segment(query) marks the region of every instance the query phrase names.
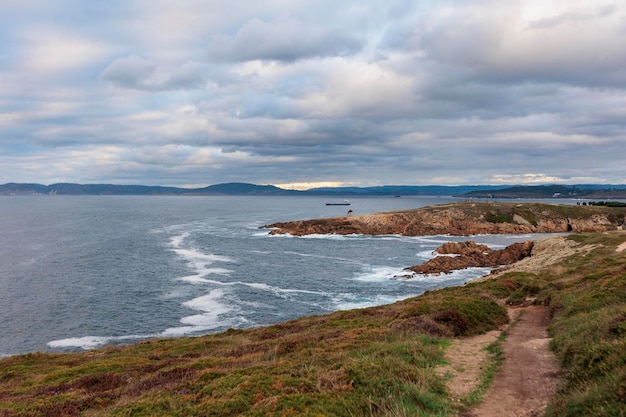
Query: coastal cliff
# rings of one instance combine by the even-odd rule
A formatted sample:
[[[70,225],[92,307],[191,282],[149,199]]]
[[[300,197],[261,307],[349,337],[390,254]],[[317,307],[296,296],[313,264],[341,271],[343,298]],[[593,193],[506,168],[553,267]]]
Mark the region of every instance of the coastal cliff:
[[[269,234],[290,234],[296,236],[315,234],[368,234],[372,235],[391,234],[414,236],[445,234],[457,236],[465,236],[479,234],[509,234],[579,232],[594,232],[623,229],[626,218],[626,208],[528,203],[460,202],[408,210],[329,218],[274,223],[261,227],[274,229]]]

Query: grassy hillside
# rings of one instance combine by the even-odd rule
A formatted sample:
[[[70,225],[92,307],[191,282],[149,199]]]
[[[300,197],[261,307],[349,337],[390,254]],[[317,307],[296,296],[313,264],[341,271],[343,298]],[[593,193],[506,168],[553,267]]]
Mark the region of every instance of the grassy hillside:
[[[583,244],[596,246],[587,256],[570,258],[561,264],[553,266],[545,277],[550,283],[545,293],[553,316],[549,331],[553,337],[552,347],[556,352],[566,373],[566,382],[552,406],[548,416],[626,416],[626,251],[616,252],[614,247],[626,241],[626,234],[622,233],[574,235],[569,238]]]
[[[403,416],[407,415],[438,416],[455,415],[460,405],[450,401],[444,376],[433,369],[443,363],[443,353],[453,337],[474,335],[500,326],[509,321],[503,304],[532,298],[551,307],[553,346],[564,368],[565,382],[549,411],[549,416],[623,416],[626,408],[626,252],[616,252],[616,247],[626,239],[624,232],[607,233],[575,235],[568,238],[591,248],[586,255],[577,255],[547,266],[539,273],[511,271],[495,279],[427,293],[392,305],[305,318],[273,326],[246,330],[231,330],[221,334],[192,338],[155,340],[126,347],[113,347],[77,354],[30,354],[0,359],[0,416],[199,416]]]

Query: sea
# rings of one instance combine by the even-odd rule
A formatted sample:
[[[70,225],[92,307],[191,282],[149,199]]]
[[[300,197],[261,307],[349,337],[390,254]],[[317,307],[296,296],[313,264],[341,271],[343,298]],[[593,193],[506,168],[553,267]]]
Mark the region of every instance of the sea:
[[[31,352],[64,352],[88,350],[107,345],[129,344],[148,339],[203,335],[229,329],[271,325],[300,317],[392,303],[437,288],[461,284],[490,272],[488,268],[472,268],[448,274],[418,276],[407,280],[405,268],[434,258],[433,251],[444,242],[468,240],[467,238],[446,236],[353,235],[271,236],[264,225],[275,222],[347,215],[347,208],[358,214],[407,209],[456,201],[454,197],[352,197],[350,206],[327,206],[326,202],[339,202],[344,198],[303,196],[0,196],[0,357]],[[536,238],[530,235],[483,235],[470,238],[493,248],[501,248],[515,242]]]

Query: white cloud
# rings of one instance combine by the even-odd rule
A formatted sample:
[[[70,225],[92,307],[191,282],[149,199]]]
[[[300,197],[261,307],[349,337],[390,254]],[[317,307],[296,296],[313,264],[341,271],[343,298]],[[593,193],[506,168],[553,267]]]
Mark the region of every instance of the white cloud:
[[[416,97],[416,79],[398,74],[385,68],[377,62],[368,62],[336,58],[316,64],[325,72],[325,77],[318,87],[318,91],[311,92],[299,100],[299,107],[309,117],[323,118],[352,117],[380,117],[387,118],[396,116],[401,117],[407,108],[411,107]]]
[[[6,127],[9,126],[14,125],[20,121],[22,117],[18,114],[16,113],[0,113],[0,126]]]
[[[77,71],[93,65],[109,53],[109,46],[104,42],[90,38],[80,33],[65,32],[53,29],[38,29],[28,28],[22,42],[21,71],[26,71],[33,74],[45,74],[58,72]]]
[[[564,179],[539,173],[526,173],[524,174],[497,174],[492,177],[490,183],[495,184],[533,184],[556,183],[563,183],[567,181]]]
[[[626,8],[618,3],[591,3],[587,0],[522,0],[510,2],[487,0],[434,2],[323,0],[314,3],[284,0],[223,2],[217,0],[180,2],[154,1],[83,3],[70,0],[39,5],[28,0],[3,4],[0,64],[0,147],[3,156],[0,179],[18,174],[33,181],[49,182],[48,177],[74,181],[199,184],[232,181],[288,184],[329,181],[347,184],[523,182],[574,181],[587,178],[599,182],[623,182],[626,127]]]
[[[272,184],[277,187],[290,190],[306,190],[314,188],[324,188],[326,187],[333,188],[345,186],[345,182],[335,181],[322,181],[318,182],[294,182],[290,183]]]

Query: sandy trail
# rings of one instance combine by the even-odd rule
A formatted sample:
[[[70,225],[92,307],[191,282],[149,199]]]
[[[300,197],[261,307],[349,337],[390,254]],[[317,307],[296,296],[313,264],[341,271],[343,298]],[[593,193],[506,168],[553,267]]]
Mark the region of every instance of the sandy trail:
[[[470,337],[460,338],[454,339],[450,347],[446,350],[445,355],[447,365],[439,367],[439,372],[443,375],[447,375],[450,379],[447,385],[452,398],[456,401],[472,392],[480,381],[480,376],[482,369],[483,362],[487,357],[486,347],[493,342],[499,337],[501,330],[494,330],[484,334]]]
[[[549,341],[547,330],[549,319],[547,308],[535,305],[520,308],[520,317],[517,323],[510,328],[509,333],[503,344],[505,359],[503,364],[486,394],[484,402],[469,412],[460,415],[467,417],[508,417],[535,416],[540,414],[555,393],[558,381],[559,366],[554,356],[550,351],[548,345]]]
[[[549,338],[547,332],[549,321],[548,309],[542,306],[532,305],[524,307],[509,308],[509,315],[514,323],[517,315],[521,313],[520,319],[509,328],[507,337],[502,345],[505,359],[491,386],[485,395],[484,401],[471,411],[458,413],[462,417],[528,417],[540,415],[555,393],[559,382],[560,368],[554,355],[549,349]],[[455,340],[446,352],[446,358],[449,364],[441,370],[451,377],[448,385],[452,398],[457,400],[471,392],[478,382],[482,363],[487,356],[483,348],[496,339],[499,333],[498,331],[470,338]],[[566,258],[577,254],[584,255],[594,249],[598,245],[582,245],[561,236],[536,240],[532,256],[480,279],[485,280],[493,279],[511,271],[522,271],[538,273],[548,265],[554,265]],[[616,246],[616,252],[626,251],[626,241]],[[626,229],[619,232],[626,235]]]

